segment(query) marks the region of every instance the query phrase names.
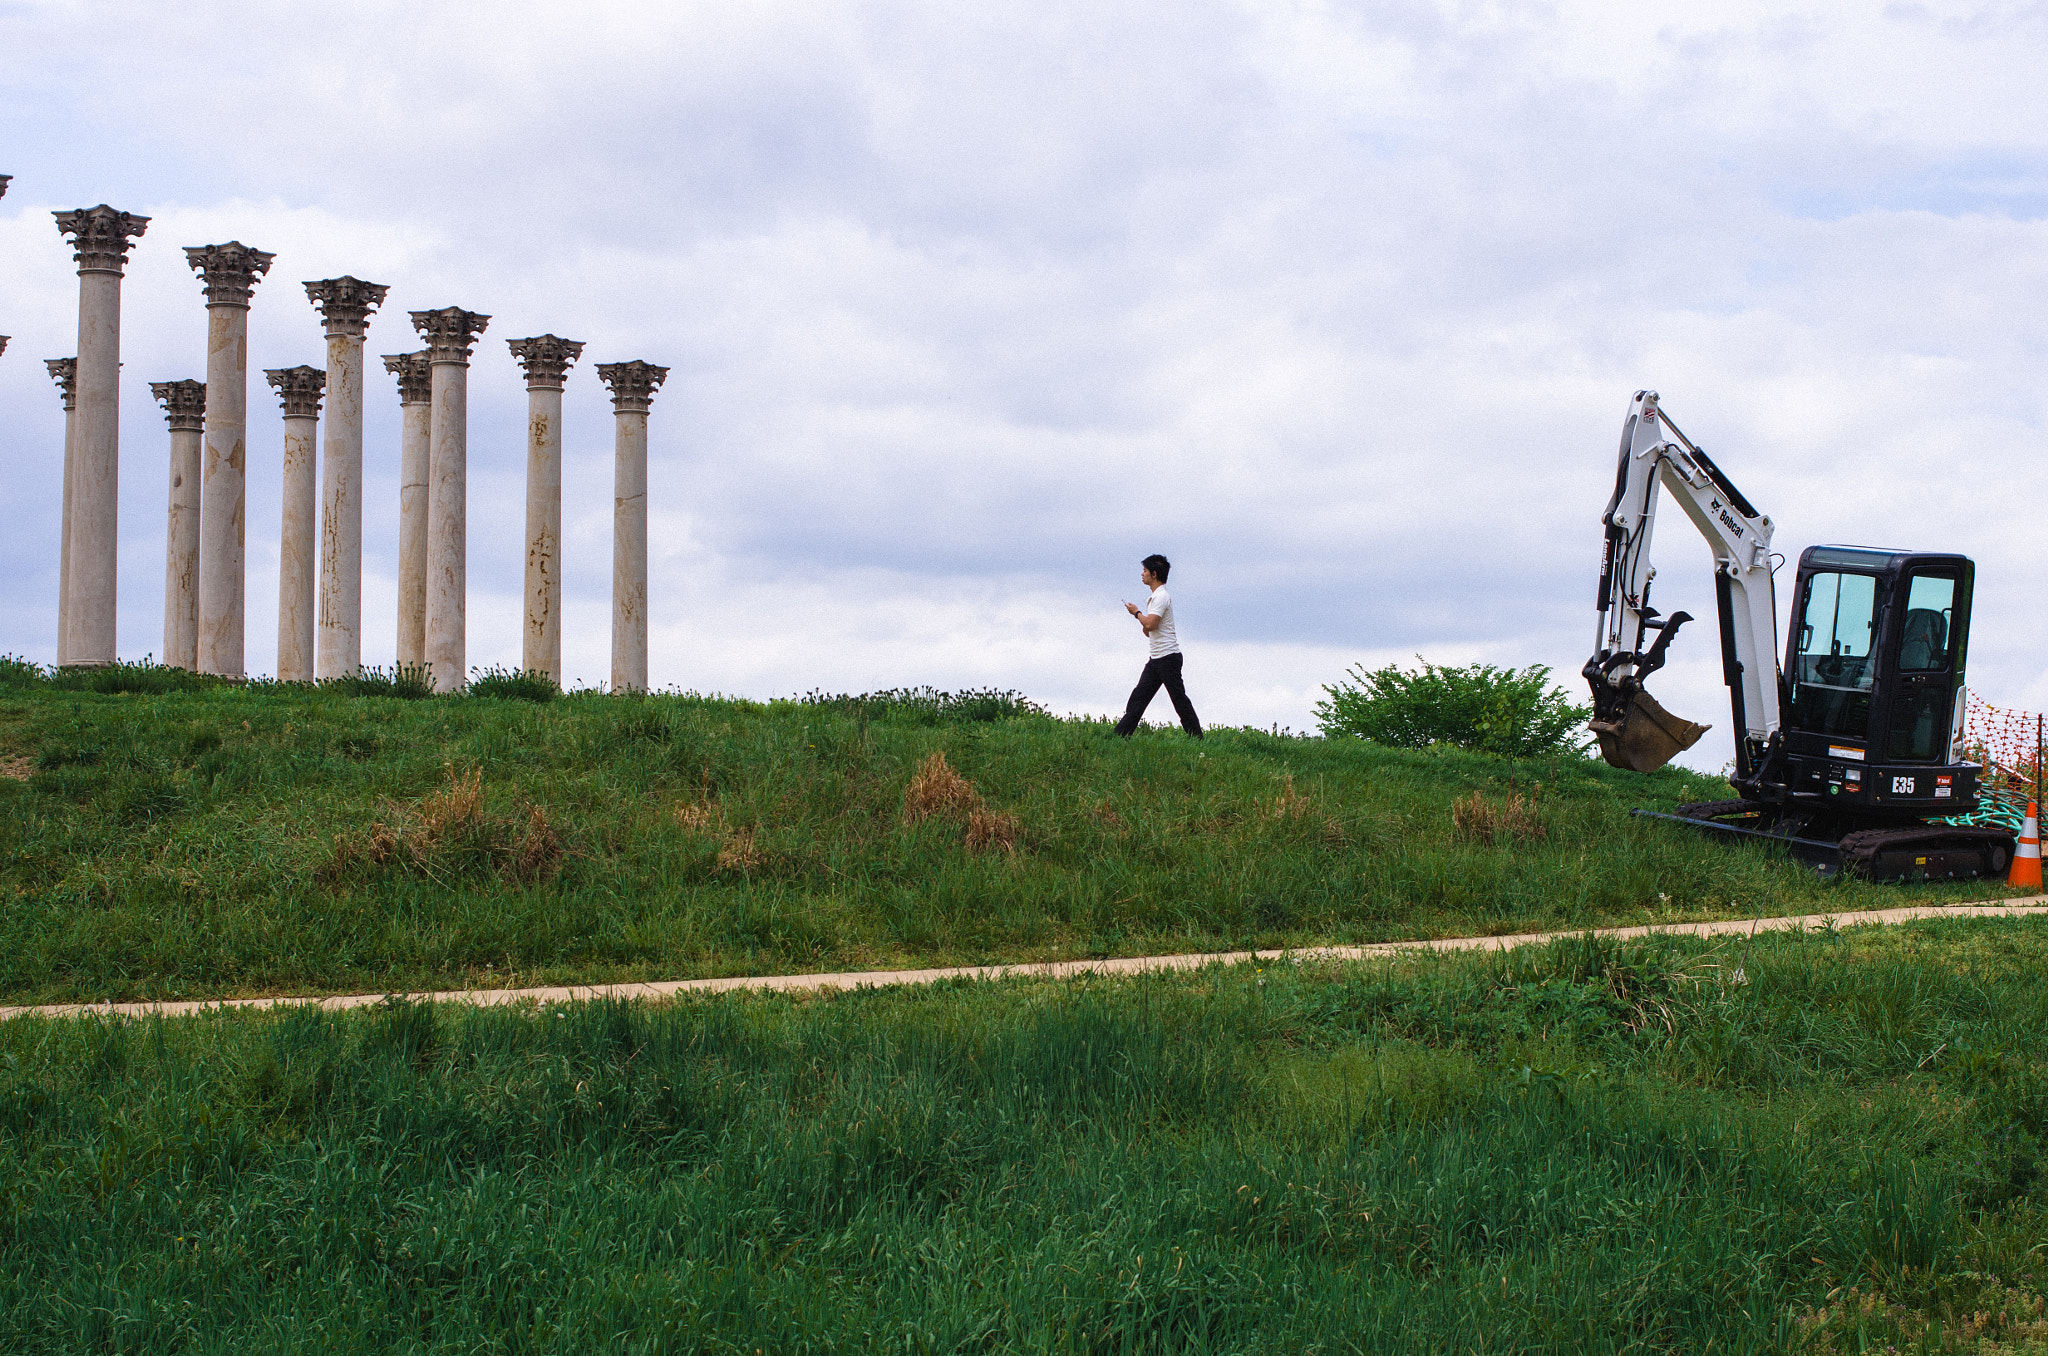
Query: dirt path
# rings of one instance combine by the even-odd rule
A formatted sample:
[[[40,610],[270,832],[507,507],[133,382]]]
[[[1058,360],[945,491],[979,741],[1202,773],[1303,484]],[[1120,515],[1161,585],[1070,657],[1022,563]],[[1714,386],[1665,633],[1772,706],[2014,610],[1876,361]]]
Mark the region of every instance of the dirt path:
[[[741,990],[837,990],[926,983],[953,978],[996,979],[1014,976],[1057,978],[1191,969],[1254,960],[1354,960],[1385,957],[1404,951],[1448,951],[1508,949],[1586,933],[1619,939],[1654,935],[1709,936],[1903,922],[1936,917],[2048,916],[2048,894],[2019,900],[1909,907],[1853,913],[1808,915],[1396,942],[1363,945],[885,971],[862,971],[598,985],[421,992],[395,996],[482,1005],[579,1001],[603,998],[659,1000],[683,993]],[[395,995],[377,993],[322,997],[273,997],[195,1001],[0,1007],[0,1021],[27,1015],[70,1016],[90,1013],[127,1016],[184,1015],[220,1008],[263,1008],[311,1003],[329,1011],[371,1005]]]

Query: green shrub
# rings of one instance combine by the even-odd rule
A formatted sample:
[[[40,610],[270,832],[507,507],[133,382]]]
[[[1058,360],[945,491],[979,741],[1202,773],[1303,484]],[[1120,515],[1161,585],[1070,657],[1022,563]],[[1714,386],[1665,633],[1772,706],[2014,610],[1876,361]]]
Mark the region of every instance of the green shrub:
[[[975,689],[947,692],[929,687],[881,690],[857,695],[829,694],[815,689],[800,699],[802,705],[836,707],[865,720],[926,726],[992,722],[1022,715],[1046,715],[1046,708],[1013,690]]]
[[[366,667],[353,675],[322,680],[319,685],[324,690],[349,696],[372,697],[387,697],[408,700],[423,699],[434,695],[428,671],[424,665],[410,665],[399,663],[388,673],[380,668]]]
[[[0,688],[24,688],[38,686],[44,682],[44,673],[40,665],[19,655],[9,654],[0,654]]]
[[[542,671],[510,669],[493,666],[474,672],[466,687],[467,694],[473,697],[507,700],[523,700],[541,703],[549,702],[561,695],[561,688],[554,678]]]
[[[1549,685],[1549,667],[1535,664],[1519,671],[1481,663],[1462,668],[1433,665],[1419,658],[1420,670],[1412,673],[1393,665],[1370,673],[1354,665],[1347,680],[1326,686],[1327,700],[1318,703],[1316,713],[1325,736],[1363,738],[1394,747],[1415,748],[1444,745],[1509,757],[1584,753],[1590,742],[1583,729],[1591,711],[1572,704],[1562,690]]]
[[[230,681],[221,677],[156,663],[149,655],[135,662],[117,660],[104,665],[71,667],[50,670],[45,681],[48,686],[59,690],[105,694],[133,694],[150,695],[203,690],[219,687]]]

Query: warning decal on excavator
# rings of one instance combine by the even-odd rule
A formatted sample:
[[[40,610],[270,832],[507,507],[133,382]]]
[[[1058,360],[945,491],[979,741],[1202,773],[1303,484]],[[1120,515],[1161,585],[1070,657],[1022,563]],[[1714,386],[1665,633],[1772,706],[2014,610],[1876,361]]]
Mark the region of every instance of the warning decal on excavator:
[[[1828,751],[1830,756],[1838,758],[1861,761],[1865,758],[1865,752],[1860,749],[1850,747],[1830,745]]]

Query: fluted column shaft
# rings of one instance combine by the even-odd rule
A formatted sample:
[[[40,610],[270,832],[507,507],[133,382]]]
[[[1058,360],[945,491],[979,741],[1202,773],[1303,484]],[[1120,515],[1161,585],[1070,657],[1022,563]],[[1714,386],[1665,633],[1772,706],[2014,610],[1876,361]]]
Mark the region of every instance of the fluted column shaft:
[[[245,674],[246,432],[246,306],[220,305],[208,307],[208,354],[206,383],[211,397],[203,432],[201,546],[199,578],[200,626],[198,642],[198,671],[239,677]]]
[[[314,663],[315,597],[314,542],[318,505],[316,463],[317,416],[285,416],[284,423],[283,472],[283,511],[280,550],[277,677],[282,681],[308,681],[317,676]]]
[[[525,670],[543,672],[559,681],[561,676],[560,555],[561,502],[561,422],[563,395],[562,387],[530,386],[526,496],[525,611],[521,665]]]
[[[436,692],[459,690],[466,680],[466,449],[469,346],[488,318],[449,307],[441,311],[412,313],[415,324],[429,341],[431,406],[426,606],[426,659]]]
[[[647,553],[647,411],[619,410],[615,415],[615,494],[612,659],[612,691],[645,691],[648,685]]]
[[[522,646],[522,668],[561,680],[561,584],[560,573],[562,388],[568,366],[580,355],[583,344],[548,335],[509,342],[510,350],[526,370],[529,396],[526,502],[525,613]]]
[[[101,206],[83,211],[56,213],[59,230],[73,237],[81,281],[68,517],[71,537],[66,553],[70,574],[67,590],[60,565],[60,608],[66,613],[63,663],[98,666],[115,661],[118,546],[118,439],[121,281],[130,237],[142,235],[148,219]]]
[[[363,337],[329,332],[327,370],[329,384],[322,500],[317,670],[320,677],[351,675],[361,670],[361,631],[362,443],[361,404]]]
[[[428,527],[426,590],[426,658],[436,691],[454,691],[462,686],[466,677],[466,471],[467,361],[434,361],[431,376]]]
[[[71,549],[75,516],[74,497],[75,481],[76,412],[72,394],[67,390],[65,398],[64,451],[62,490],[62,518],[60,529],[58,666],[63,667],[69,664],[70,645],[69,622],[71,611]]]
[[[105,665],[116,659],[115,627],[118,560],[118,431],[121,274],[102,270],[81,271],[71,512],[71,571],[66,664]]]
[[[639,361],[598,365],[598,374],[611,387],[615,408],[615,502],[611,688],[613,692],[644,691],[648,688],[648,585],[647,494],[648,413],[655,388],[664,380],[668,370]]]
[[[323,371],[304,366],[265,372],[270,384],[281,392],[284,420],[279,584],[277,677],[282,681],[310,681],[316,676],[315,659],[316,534],[318,530],[317,424]]]
[[[45,360],[46,367],[60,389],[65,417],[60,535],[57,663],[61,667],[68,663],[69,647],[68,624],[70,614],[71,580],[70,550],[72,537],[75,439],[75,358]]]
[[[165,612],[162,662],[167,666],[193,670],[197,663],[198,608],[197,569],[201,501],[200,496],[205,385],[199,381],[152,384],[152,392],[165,408],[170,431],[166,549]]]
[[[198,660],[198,671],[234,677],[245,676],[247,323],[250,292],[258,274],[267,271],[272,256],[231,241],[224,245],[187,248],[188,259],[206,281],[208,316],[207,404],[203,444]]]
[[[352,675],[361,669],[362,399],[364,338],[370,311],[380,304],[388,288],[349,277],[305,283],[309,298],[322,309],[327,336],[326,415],[320,543],[319,607],[316,670],[319,677]]]
[[[385,369],[398,377],[401,406],[400,508],[396,654],[400,667],[418,668],[426,663],[427,516],[430,504],[431,372],[426,352],[385,356]]]

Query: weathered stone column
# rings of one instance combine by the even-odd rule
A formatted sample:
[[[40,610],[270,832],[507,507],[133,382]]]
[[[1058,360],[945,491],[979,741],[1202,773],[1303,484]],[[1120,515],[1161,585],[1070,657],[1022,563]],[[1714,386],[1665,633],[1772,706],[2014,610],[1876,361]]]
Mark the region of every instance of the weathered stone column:
[[[170,437],[163,664],[192,671],[197,665],[198,607],[197,574],[200,517],[201,453],[206,387],[202,381],[187,380],[151,384],[152,395],[164,406]]]
[[[431,418],[431,370],[427,350],[414,353],[383,356],[384,368],[397,378],[402,416],[401,443],[399,549],[396,655],[399,666],[419,666],[425,664],[425,607]]]
[[[316,671],[319,677],[349,676],[361,670],[362,400],[364,336],[371,311],[380,305],[389,288],[346,276],[304,283],[309,297],[322,311],[328,344],[326,382],[327,420],[324,450],[318,629]]]
[[[398,379],[402,418],[399,555],[397,602],[397,664],[402,667],[424,666],[431,422],[431,370],[428,350],[413,353],[383,356],[384,368]]]
[[[252,289],[275,256],[232,241],[224,244],[186,248],[188,262],[204,279],[208,311],[208,397],[205,417],[199,586],[200,615],[198,667],[201,672],[238,677],[245,675],[245,643],[247,315]]]
[[[143,234],[149,219],[102,206],[54,214],[59,231],[72,237],[80,284],[79,334],[75,371],[75,416],[68,511],[70,541],[67,553],[70,575],[68,591],[60,574],[65,631],[63,663],[100,666],[114,661],[118,548],[118,429],[120,349],[120,287],[130,240]]]
[[[561,501],[561,430],[562,390],[567,369],[579,357],[583,343],[546,335],[509,342],[509,349],[525,370],[529,395],[526,507],[525,613],[521,668],[544,673],[561,682],[560,551]]]
[[[647,545],[647,416],[655,389],[664,382],[668,369],[637,361],[598,365],[598,375],[611,388],[615,409],[615,505],[611,691],[646,691],[648,684]]]
[[[416,328],[427,341],[431,374],[431,404],[426,607],[426,660],[436,692],[459,690],[466,681],[466,450],[467,372],[471,344],[486,326],[490,317],[452,307],[409,313]]]
[[[284,420],[277,663],[276,675],[280,681],[311,681],[315,676],[315,607],[318,480],[316,473],[317,423],[326,374],[320,369],[302,365],[291,369],[265,370],[266,379],[280,394]]]
[[[44,360],[50,375],[60,389],[65,419],[60,535],[58,630],[57,637],[57,663],[61,667],[67,663],[69,652],[68,623],[70,612],[70,549],[72,536],[75,438],[75,358]]]

